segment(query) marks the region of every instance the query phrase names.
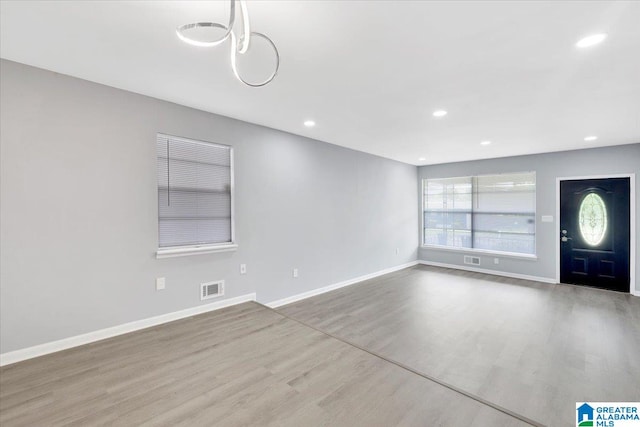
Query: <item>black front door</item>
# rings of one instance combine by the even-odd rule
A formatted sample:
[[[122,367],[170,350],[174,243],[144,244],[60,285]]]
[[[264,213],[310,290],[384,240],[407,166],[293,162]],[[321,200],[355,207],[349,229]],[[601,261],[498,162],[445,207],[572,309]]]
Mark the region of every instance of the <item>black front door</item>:
[[[609,178],[607,179],[569,180],[560,182],[560,232],[561,262],[560,281],[564,283],[579,284],[629,293],[630,285],[629,257],[630,253],[630,178]]]

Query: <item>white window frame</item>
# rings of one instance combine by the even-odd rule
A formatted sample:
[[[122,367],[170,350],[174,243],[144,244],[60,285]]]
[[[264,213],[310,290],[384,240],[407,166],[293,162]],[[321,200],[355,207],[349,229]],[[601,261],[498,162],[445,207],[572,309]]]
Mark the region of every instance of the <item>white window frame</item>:
[[[515,171],[513,172],[507,172],[488,174],[483,174],[460,176],[426,177],[421,178],[420,231],[420,246],[424,249],[455,252],[457,253],[482,254],[491,255],[509,258],[514,258],[528,260],[537,260],[537,245],[538,241],[537,236],[538,232],[537,205],[537,173],[534,171]],[[456,247],[444,245],[424,244],[424,238],[425,184],[428,179],[465,178],[470,178],[486,176],[508,175],[519,173],[534,173],[536,176],[536,193],[534,199],[534,217],[536,228],[534,239],[535,254],[529,254],[483,249]]]
[[[158,133],[157,136],[163,136],[169,138],[173,138],[192,141],[198,143],[209,144],[215,146],[229,148],[230,156],[230,181],[231,235],[231,241],[222,243],[214,244],[187,245],[179,246],[157,248],[156,257],[158,259],[204,254],[218,253],[223,252],[236,251],[238,247],[235,236],[235,182],[234,159],[234,146],[215,143],[191,138],[183,137],[162,133]],[[156,215],[156,220],[159,220],[159,215]],[[159,204],[156,198],[156,206]]]

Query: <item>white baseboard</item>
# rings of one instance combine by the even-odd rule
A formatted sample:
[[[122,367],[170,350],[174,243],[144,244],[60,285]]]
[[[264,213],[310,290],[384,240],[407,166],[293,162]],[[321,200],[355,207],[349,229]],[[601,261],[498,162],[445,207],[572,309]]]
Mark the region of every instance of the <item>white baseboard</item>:
[[[554,278],[550,278],[526,275],[522,274],[499,271],[479,268],[467,266],[428,261],[420,260],[417,263],[425,265],[455,269],[500,276],[505,277],[535,281],[553,284],[558,283]]]
[[[358,283],[370,279],[417,265],[419,261],[412,261],[412,262],[389,268],[365,275],[316,289],[278,300],[265,304],[267,306],[271,308],[275,308],[328,292],[337,289]]]
[[[123,324],[51,342],[0,354],[0,366],[4,366],[25,360],[60,351],[135,331],[204,313],[230,306],[250,301],[256,301],[256,294],[252,293],[207,304]]]

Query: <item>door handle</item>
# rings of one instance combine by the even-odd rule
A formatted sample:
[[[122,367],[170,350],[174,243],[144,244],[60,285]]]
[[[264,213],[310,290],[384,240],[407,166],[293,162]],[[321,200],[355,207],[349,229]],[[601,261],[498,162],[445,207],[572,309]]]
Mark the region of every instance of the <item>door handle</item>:
[[[562,229],[564,230],[561,230],[561,241],[563,242],[567,242],[568,240],[572,240],[572,238],[568,237],[567,236],[568,231],[566,229]]]

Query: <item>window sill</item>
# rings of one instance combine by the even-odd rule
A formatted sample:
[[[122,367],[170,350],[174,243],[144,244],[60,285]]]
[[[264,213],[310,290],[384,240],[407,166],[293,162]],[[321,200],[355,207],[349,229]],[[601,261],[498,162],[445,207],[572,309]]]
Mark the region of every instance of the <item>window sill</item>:
[[[507,252],[496,251],[480,249],[465,248],[451,247],[435,245],[422,245],[420,249],[429,249],[436,250],[457,252],[461,253],[480,254],[484,254],[499,257],[513,258],[529,260],[536,260],[538,259],[537,255],[533,254],[527,254]]]
[[[156,258],[159,259],[184,256],[206,254],[224,252],[236,251],[239,245],[231,243],[233,244],[201,246],[169,248],[158,249],[156,253]]]

